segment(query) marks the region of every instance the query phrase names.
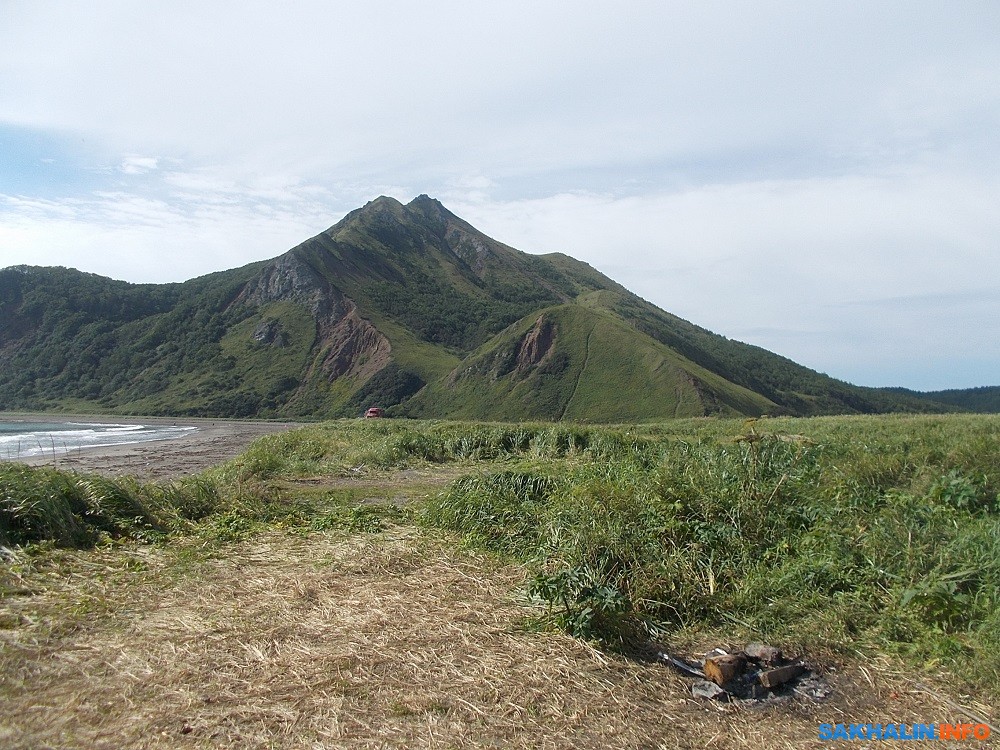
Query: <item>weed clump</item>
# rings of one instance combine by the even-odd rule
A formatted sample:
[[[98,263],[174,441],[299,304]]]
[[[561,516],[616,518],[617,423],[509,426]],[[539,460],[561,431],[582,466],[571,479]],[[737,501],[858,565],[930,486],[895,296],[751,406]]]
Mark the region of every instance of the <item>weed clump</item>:
[[[79,474],[46,467],[34,467],[13,463],[0,463],[0,545],[8,546],[47,543],[60,547],[89,548],[104,540],[128,539],[144,542],[158,541],[173,533],[191,532],[199,525],[216,529],[219,540],[235,539],[255,522],[271,522],[297,512],[295,506],[277,501],[266,484],[251,480],[231,486],[210,475],[191,476],[171,484],[144,483],[131,476],[110,478],[94,474]]]
[[[0,543],[19,545],[48,541],[64,547],[90,547],[103,535],[111,537],[147,537],[163,532],[170,526],[174,513],[168,504],[161,502],[164,496],[130,478],[110,479],[96,475],[79,475],[48,468],[37,468],[9,463],[0,465]]]

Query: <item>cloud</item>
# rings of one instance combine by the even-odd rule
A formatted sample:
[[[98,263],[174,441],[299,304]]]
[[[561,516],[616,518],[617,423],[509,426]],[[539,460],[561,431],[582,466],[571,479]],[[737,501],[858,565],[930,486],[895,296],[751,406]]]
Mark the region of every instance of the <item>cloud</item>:
[[[752,163],[765,150],[775,159],[829,168],[862,152],[894,159],[940,148],[949,133],[996,114],[997,46],[991,37],[1000,15],[993,3],[966,3],[961,13],[935,3],[846,3],[830,6],[767,1],[742,9],[711,1],[686,7],[645,1],[569,14],[559,3],[510,2],[493,10],[456,2],[349,5],[305,1],[285,8],[262,2],[191,4],[156,2],[135,5],[104,1],[84,6],[42,2],[17,5],[1,36],[0,117],[39,126],[80,129],[127,148],[188,158],[227,156],[261,169],[298,164],[311,180],[321,171],[373,178],[395,168],[478,172],[509,179],[564,170],[616,167],[635,178],[650,161],[695,169],[710,153]]]
[[[98,190],[76,199],[48,200],[20,196],[0,195],[0,267],[15,264],[62,265],[135,282],[174,282],[276,256],[332,224],[325,190],[316,186],[265,181],[256,186],[242,186],[219,175],[174,171],[162,175],[139,192],[132,190]]]
[[[129,156],[122,161],[120,171],[125,174],[143,174],[156,169],[158,165],[158,159],[151,157]]]

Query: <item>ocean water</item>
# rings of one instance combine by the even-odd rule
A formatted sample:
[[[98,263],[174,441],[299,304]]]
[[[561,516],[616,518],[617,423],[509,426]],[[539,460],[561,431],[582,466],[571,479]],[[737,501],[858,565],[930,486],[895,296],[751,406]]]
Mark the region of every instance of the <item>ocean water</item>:
[[[198,428],[185,426],[28,421],[0,421],[0,461],[44,455],[58,455],[84,448],[112,446],[176,438],[189,433]]]

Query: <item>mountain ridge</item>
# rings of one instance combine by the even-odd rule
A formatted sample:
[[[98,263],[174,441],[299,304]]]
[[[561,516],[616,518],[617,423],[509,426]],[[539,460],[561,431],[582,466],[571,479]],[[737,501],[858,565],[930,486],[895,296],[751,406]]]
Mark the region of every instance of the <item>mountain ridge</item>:
[[[396,415],[438,418],[628,421],[704,415],[816,414],[954,410],[959,408],[908,392],[857,387],[822,375],[769,351],[727,339],[657,308],[583,262],[564,254],[529,255],[487,236],[429,196],[422,195],[405,204],[384,195],[349,213],[334,225],[275,258],[173,284],[133,285],[69,269],[18,266],[0,270],[0,409],[69,409],[129,413],[246,417],[331,417],[352,415],[374,402]]]

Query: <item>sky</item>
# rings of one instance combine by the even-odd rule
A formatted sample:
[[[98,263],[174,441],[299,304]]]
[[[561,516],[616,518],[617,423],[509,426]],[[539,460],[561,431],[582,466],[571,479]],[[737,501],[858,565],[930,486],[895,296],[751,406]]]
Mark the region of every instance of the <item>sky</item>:
[[[60,265],[134,282],[177,281],[279,255],[381,194],[406,202],[425,192],[497,240],[531,253],[564,252],[590,264],[661,308],[730,338],[755,344],[850,383],[929,390],[1000,385],[1000,2],[926,0],[566,2],[402,2],[164,0],[0,0],[0,265]]]

